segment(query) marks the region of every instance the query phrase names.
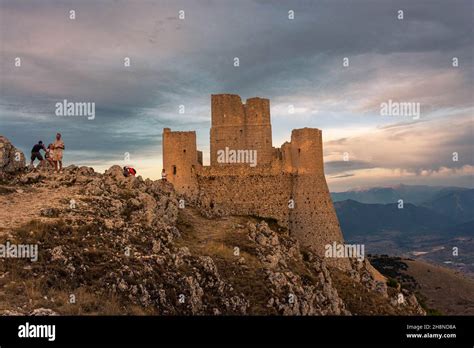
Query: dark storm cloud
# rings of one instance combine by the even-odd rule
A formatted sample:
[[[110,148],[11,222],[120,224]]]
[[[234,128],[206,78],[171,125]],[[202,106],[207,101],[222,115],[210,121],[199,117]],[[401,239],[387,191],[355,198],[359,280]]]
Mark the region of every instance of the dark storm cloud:
[[[333,174],[342,173],[346,171],[351,171],[360,169],[364,169],[375,168],[376,165],[367,161],[354,160],[346,161],[340,160],[342,161],[329,161],[325,163],[325,173],[329,175]],[[342,158],[342,153],[341,156]]]
[[[330,178],[334,179],[336,179],[345,178],[352,177],[356,174],[343,174],[339,175],[333,176]]]

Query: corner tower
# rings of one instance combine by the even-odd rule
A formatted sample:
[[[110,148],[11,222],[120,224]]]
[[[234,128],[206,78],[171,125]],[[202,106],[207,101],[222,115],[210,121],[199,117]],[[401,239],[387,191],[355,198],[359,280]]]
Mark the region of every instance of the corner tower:
[[[292,130],[290,151],[292,166],[294,175],[292,189],[292,195],[296,207],[289,213],[289,227],[292,235],[303,244],[311,248],[320,256],[324,255],[326,245],[335,243],[340,244],[344,243],[343,237],[324,174],[322,135],[321,130],[313,128],[305,128]],[[347,259],[330,259],[326,261],[345,268],[349,265]]]
[[[167,174],[167,180],[171,182],[179,193],[193,193],[196,189],[195,172],[201,164],[199,162],[196,141],[196,133],[193,131],[172,131],[168,128],[164,128],[162,137],[163,141],[163,167]]]

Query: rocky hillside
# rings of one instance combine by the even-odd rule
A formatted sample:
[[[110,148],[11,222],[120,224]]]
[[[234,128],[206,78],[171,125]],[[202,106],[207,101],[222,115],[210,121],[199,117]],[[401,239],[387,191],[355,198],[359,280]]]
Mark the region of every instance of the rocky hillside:
[[[62,315],[107,314],[208,315],[375,315],[425,314],[413,294],[404,289],[389,287],[368,262],[353,262],[353,270],[345,272],[328,267],[324,261],[299,245],[284,229],[255,217],[233,216],[211,219],[176,194],[171,184],[161,181],[144,180],[140,177],[123,177],[120,166],[113,166],[102,175],[91,168],[68,166],[61,175],[54,173],[48,168],[28,169],[20,165],[1,174],[0,179],[0,244],[38,245],[38,259],[0,257],[0,311],[4,314],[58,314]],[[11,163],[12,146],[2,163]]]

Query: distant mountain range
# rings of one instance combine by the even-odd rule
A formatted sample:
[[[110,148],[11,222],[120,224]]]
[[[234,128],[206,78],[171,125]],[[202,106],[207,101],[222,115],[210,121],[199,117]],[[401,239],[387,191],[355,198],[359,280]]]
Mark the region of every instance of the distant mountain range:
[[[332,193],[334,204],[345,239],[349,242],[366,244],[366,253],[385,253],[393,255],[408,255],[412,256],[416,253],[429,254],[429,258],[439,263],[450,262],[462,262],[463,267],[467,267],[469,272],[474,272],[474,251],[472,246],[474,242],[474,189],[454,187],[442,187],[401,185],[396,187],[384,188],[374,188],[337,193]],[[449,252],[454,245],[462,250],[461,257],[453,261]],[[400,198],[404,200],[403,208],[399,210],[397,202]]]
[[[378,233],[383,232],[413,233],[436,233],[440,234],[450,226],[457,225],[455,220],[425,207],[420,207],[409,203],[404,205],[403,209],[399,209],[397,204],[366,204],[350,200],[340,202],[336,202],[335,206],[342,230],[346,238],[351,238],[352,236]]]
[[[451,193],[461,192],[471,189],[459,187],[427,186],[428,185],[405,185],[401,184],[393,187],[377,187],[362,189],[354,189],[344,192],[335,192],[331,193],[334,202],[342,201],[350,199],[363,203],[376,203],[383,204],[396,203],[399,199],[403,199],[405,203],[411,203],[416,205],[420,205]]]
[[[462,223],[474,220],[474,189],[469,189],[465,190],[461,190],[439,193],[432,199],[423,203],[423,206],[444,215],[454,219],[457,223]]]

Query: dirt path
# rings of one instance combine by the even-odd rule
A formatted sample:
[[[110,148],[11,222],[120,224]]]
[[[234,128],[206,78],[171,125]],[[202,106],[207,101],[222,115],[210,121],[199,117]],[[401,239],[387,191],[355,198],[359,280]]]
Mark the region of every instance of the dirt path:
[[[235,216],[223,217],[216,219],[208,219],[204,217],[194,208],[187,208],[180,211],[180,216],[178,222],[178,226],[183,235],[183,245],[187,246],[195,252],[207,255],[219,255],[227,257],[234,257],[232,253],[235,246],[240,246],[247,241],[247,232],[244,226],[249,221],[256,222],[254,218]]]
[[[238,218],[234,217],[225,217],[217,219],[208,219],[202,216],[193,208],[187,208],[180,211],[180,224],[184,227],[185,237],[195,239],[200,244],[204,244],[210,241],[215,241],[223,238],[224,234],[221,232],[231,230],[237,222]]]
[[[54,189],[47,187],[39,187],[35,188],[27,187],[23,188],[4,186],[0,186],[0,235],[8,232],[34,219],[43,221],[52,219],[40,216],[40,210],[43,208],[64,208],[66,204],[63,199],[69,199],[77,195],[77,188],[67,187],[62,187]]]

